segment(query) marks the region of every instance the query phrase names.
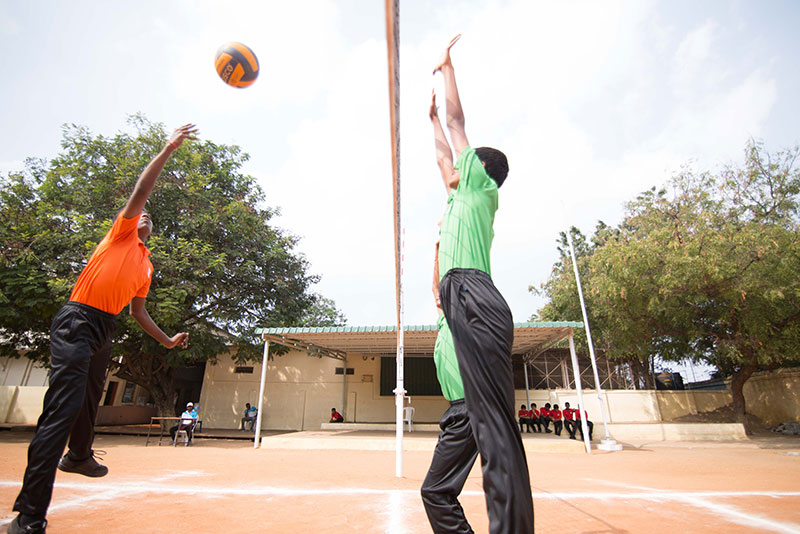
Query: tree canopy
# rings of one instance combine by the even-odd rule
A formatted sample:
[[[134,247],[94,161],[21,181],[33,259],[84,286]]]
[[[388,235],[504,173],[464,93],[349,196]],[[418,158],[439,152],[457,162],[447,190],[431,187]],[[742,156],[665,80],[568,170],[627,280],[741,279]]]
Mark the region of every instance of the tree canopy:
[[[731,376],[735,413],[745,415],[742,386],[755,370],[772,368],[798,359],[800,342],[800,240],[798,211],[800,172],[795,165],[800,148],[767,154],[759,143],[750,142],[746,148],[744,165],[726,167],[719,172],[696,172],[688,166],[670,180],[666,188],[648,190],[626,205],[626,215],[618,227],[600,226],[578,261],[594,333],[609,357],[628,361],[656,356],[667,361],[693,360],[710,363]],[[539,313],[544,318],[578,308],[574,277],[563,256],[540,291],[552,299]]]
[[[319,277],[309,273],[308,261],[294,250],[298,238],[270,223],[278,210],[264,206],[266,196],[253,178],[240,172],[248,157],[240,148],[207,141],[184,143],[167,163],[146,206],[155,226],[148,243],[155,269],[147,303],[149,314],[167,332],[190,331],[189,349],[168,351],[146,335],[126,313],[120,314],[114,348],[117,375],[146,387],[163,410],[176,400],[171,382],[172,368],[215,358],[221,352],[233,351],[242,360],[261,356],[254,328],[268,326],[327,326],[344,324],[345,319],[333,302],[311,291]],[[49,323],[56,310],[65,303],[90,254],[126,202],[141,171],[168,139],[163,126],[134,115],[129,121],[136,133],[120,133],[111,138],[93,134],[84,127],[64,126],[61,153],[51,161],[28,159],[24,171],[3,177],[0,188],[0,354],[14,356],[23,347],[31,358],[49,359]]]

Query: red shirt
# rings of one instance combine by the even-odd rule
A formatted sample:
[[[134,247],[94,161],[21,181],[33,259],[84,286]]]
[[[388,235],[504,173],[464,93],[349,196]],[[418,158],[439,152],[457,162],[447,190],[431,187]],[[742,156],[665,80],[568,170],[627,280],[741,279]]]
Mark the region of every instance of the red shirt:
[[[343,419],[342,415],[338,412],[333,412],[331,416],[331,421],[336,422],[343,421]]]
[[[541,418],[542,417],[550,417],[550,410],[549,410],[545,408],[541,408],[540,411]]]
[[[549,412],[551,417],[555,420],[561,420],[562,418],[562,411],[560,410],[552,410]]]
[[[564,419],[567,420],[573,420],[574,416],[574,412],[577,411],[571,408],[567,408],[563,410]]]
[[[580,411],[576,409],[574,412],[576,416],[576,417],[579,421],[581,419],[581,415]],[[584,409],[583,413],[587,420],[588,420],[588,415]]]
[[[97,246],[79,277],[69,300],[88,305],[114,315],[118,314],[131,300],[134,296],[143,298],[147,296],[151,281],[152,265],[149,259],[150,253],[138,236],[137,228],[140,216],[129,219],[125,219],[120,212],[110,230]]]
[[[527,414],[531,413],[522,409],[518,411],[518,417],[521,418],[525,418],[530,416]]]

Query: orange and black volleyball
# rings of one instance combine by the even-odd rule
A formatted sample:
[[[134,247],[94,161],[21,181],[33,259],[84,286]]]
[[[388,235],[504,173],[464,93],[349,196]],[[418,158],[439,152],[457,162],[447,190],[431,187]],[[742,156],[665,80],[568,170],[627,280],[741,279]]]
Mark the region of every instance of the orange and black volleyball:
[[[228,42],[221,46],[217,51],[215,57],[215,67],[218,74],[223,81],[229,85],[239,88],[244,88],[249,86],[257,79],[259,71],[259,64],[257,58],[251,49],[242,43],[234,42]]]

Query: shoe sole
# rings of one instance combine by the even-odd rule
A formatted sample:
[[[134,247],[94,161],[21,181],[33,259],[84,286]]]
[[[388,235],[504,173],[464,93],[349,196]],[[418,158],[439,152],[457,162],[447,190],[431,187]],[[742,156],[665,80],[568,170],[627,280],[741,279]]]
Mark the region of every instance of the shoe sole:
[[[108,474],[108,469],[102,472],[86,472],[82,470],[63,465],[62,465],[61,460],[58,465],[58,469],[64,472],[78,474],[88,477],[95,478],[99,478],[104,476]]]

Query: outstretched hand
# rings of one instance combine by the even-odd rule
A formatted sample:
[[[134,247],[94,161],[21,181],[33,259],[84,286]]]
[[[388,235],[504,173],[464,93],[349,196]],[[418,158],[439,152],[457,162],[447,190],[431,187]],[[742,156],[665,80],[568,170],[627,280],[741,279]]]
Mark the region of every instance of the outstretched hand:
[[[443,54],[438,64],[433,71],[434,75],[438,71],[439,71],[445,66],[452,65],[450,55],[450,50],[454,45],[461,37],[461,34],[458,34],[451,40]]]
[[[432,91],[432,96],[431,105],[429,111],[429,118],[432,120],[436,118],[438,118],[438,108],[436,105],[436,96],[435,91],[436,90]]]
[[[196,125],[192,124],[187,124],[175,129],[168,143],[177,149],[185,139],[195,140],[197,139],[196,135],[198,131]]]
[[[177,334],[170,338],[168,343],[165,346],[166,348],[171,349],[179,345],[181,349],[186,349],[188,345],[189,334],[185,332]]]

